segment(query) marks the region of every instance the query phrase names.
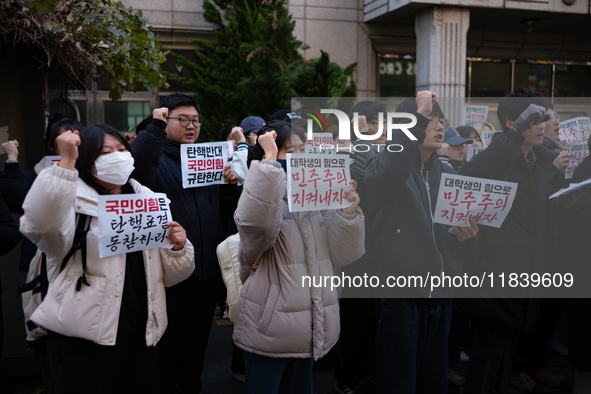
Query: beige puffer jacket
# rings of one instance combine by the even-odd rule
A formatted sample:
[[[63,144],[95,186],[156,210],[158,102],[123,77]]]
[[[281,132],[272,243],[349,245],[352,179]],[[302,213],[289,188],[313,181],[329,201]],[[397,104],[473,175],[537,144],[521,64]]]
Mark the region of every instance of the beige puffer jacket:
[[[123,290],[126,262],[126,254],[99,258],[98,243],[97,192],[78,177],[78,172],[65,169],[56,165],[42,171],[35,180],[23,204],[24,215],[20,223],[20,231],[46,254],[49,284],[47,296],[31,317],[32,321],[42,327],[66,336],[83,338],[101,345],[115,345]],[[174,285],[189,277],[194,269],[194,252],[192,244],[187,240],[185,247],[178,251],[160,248],[143,251],[148,293],[148,319],[146,329],[146,344],[153,347],[162,336],[167,326],[165,287]],[[82,213],[92,217],[87,239],[87,279],[91,286],[83,286],[79,292],[75,290],[77,280],[82,274],[81,251],[77,251],[60,274],[59,270],[63,259],[71,247],[74,235],[76,213]],[[130,182],[136,193],[152,193],[149,190],[130,178]]]
[[[263,160],[252,162],[235,215],[235,219],[240,235],[239,259],[241,266],[241,278],[244,283],[236,309],[233,339],[237,346],[249,352],[276,358],[321,358],[335,345],[339,335],[339,306],[336,291],[326,288],[302,286],[302,275],[333,275],[333,267],[340,267],[356,261],[364,254],[364,217],[359,207],[352,215],[344,214],[341,210],[319,211],[289,214],[286,190],[286,174],[278,162]],[[257,270],[249,278],[250,268],[260,254],[262,254]]]

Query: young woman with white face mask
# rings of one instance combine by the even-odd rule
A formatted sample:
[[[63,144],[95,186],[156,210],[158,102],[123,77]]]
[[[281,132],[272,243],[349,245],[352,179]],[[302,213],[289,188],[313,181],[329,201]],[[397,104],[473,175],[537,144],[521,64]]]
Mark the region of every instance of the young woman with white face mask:
[[[172,250],[159,248],[100,258],[98,251],[98,215],[97,201],[99,195],[146,193],[152,192],[129,177],[134,168],[129,145],[115,129],[106,125],[93,125],[82,131],[66,131],[56,139],[62,157],[58,165],[43,170],[36,179],[23,205],[24,215],[21,219],[21,231],[46,254],[49,288],[45,299],[32,315],[31,320],[48,331],[47,354],[52,386],[49,391],[56,393],[127,393],[131,392],[156,393],[156,359],[155,346],[163,334],[167,325],[165,287],[172,286],[189,277],[194,268],[193,247],[186,237],[185,231],[176,221],[168,222],[169,230],[168,240],[173,245]],[[82,250],[77,251],[60,271],[61,262],[71,248],[76,226],[77,214],[85,214],[91,219],[86,241],[86,269],[82,268]]]

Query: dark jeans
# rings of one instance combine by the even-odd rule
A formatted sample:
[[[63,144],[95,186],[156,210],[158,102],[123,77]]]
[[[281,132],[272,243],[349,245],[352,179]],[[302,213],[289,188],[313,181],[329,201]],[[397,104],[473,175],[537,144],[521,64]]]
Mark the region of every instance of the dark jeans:
[[[464,390],[464,394],[503,394],[511,392],[510,381],[512,369],[512,358],[519,339],[520,331],[502,326],[496,326],[479,322],[473,322],[474,335],[471,348],[469,365]]]
[[[114,346],[104,346],[79,338],[72,338],[49,332],[47,343],[47,361],[52,377],[51,381],[53,385],[51,392],[62,394],[103,394],[156,393],[156,351],[155,347],[118,345]]]
[[[335,368],[335,378],[339,385],[346,385],[352,387],[356,386],[362,379],[374,374],[374,353],[373,355],[376,331],[376,321],[374,308],[375,300],[367,298],[342,298],[340,301],[340,317],[341,329],[339,339],[336,346],[338,358]]]
[[[245,394],[312,394],[312,370],[314,362],[313,358],[302,359],[298,358],[273,358],[259,355],[245,351],[243,353],[246,368],[245,381]]]
[[[454,311],[452,314],[451,325],[448,338],[448,362],[450,367],[453,368],[455,364],[460,361],[461,353],[463,351],[467,341],[470,329],[470,323],[461,315],[455,312],[453,306],[456,303],[452,303],[452,308]]]
[[[4,339],[3,320],[2,296],[2,283],[0,277],[0,392],[3,392],[7,385],[5,371],[2,356],[3,343]]]
[[[548,343],[557,327],[561,314],[563,306],[566,305],[566,300],[560,299],[542,299],[537,321],[532,330],[527,333],[521,335],[515,352],[513,370],[513,375],[521,372],[543,368],[547,367],[548,355]]]
[[[217,277],[207,281],[199,281],[192,277],[172,287],[166,288],[166,296],[168,323],[165,333],[157,345],[158,377],[158,394],[181,393],[189,393],[193,394],[201,392],[201,377],[205,354],[217,298],[217,287],[220,281]]]
[[[407,394],[418,393],[432,394],[447,393],[448,382],[447,349],[447,335],[449,324],[451,303],[440,305],[427,304],[405,299],[379,299],[376,345],[375,347],[377,380],[376,393],[390,394],[395,393]]]
[[[591,316],[589,312],[591,309],[591,299],[585,298],[573,299],[568,301],[569,307],[569,315],[571,323],[571,330],[569,340],[569,353],[570,361],[573,367],[578,370],[591,371]]]

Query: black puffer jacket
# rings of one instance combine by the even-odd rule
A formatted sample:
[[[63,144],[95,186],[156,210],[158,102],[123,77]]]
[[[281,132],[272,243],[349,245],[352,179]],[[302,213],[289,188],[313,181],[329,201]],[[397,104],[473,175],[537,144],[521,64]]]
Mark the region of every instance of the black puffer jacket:
[[[183,226],[195,250],[195,269],[192,275],[198,280],[205,281],[221,274],[217,259],[216,250],[217,245],[224,240],[226,235],[225,230],[226,224],[236,207],[239,195],[237,185],[216,185],[184,189],[182,185],[182,176],[180,154],[180,144],[166,138],[166,124],[163,120],[154,119],[145,132],[140,133],[131,146],[136,168],[131,177],[156,192],[166,193],[171,202],[170,207],[173,219]]]
[[[419,149],[426,135],[425,130],[428,126],[428,119],[416,112],[417,125],[409,131],[419,140],[414,142],[401,132],[394,132],[392,141],[387,141],[386,146],[398,144],[403,146],[403,151],[395,153],[384,149],[369,163],[365,176],[365,184],[369,193],[370,205],[370,215],[373,219],[370,247],[374,254],[372,259],[377,260],[379,276],[384,280],[390,275],[421,275],[424,279],[428,275],[437,276],[443,272],[447,275],[459,275],[462,270],[459,254],[470,253],[474,247],[475,239],[459,243],[456,236],[448,233],[450,226],[433,223],[433,213],[436,206],[441,176],[444,173],[456,174],[450,166],[438,160],[436,152],[423,164]],[[417,287],[412,290],[418,297],[443,298],[453,296],[449,291],[436,290],[431,292],[428,286],[424,288]],[[388,290],[390,296],[397,292],[396,287]]]
[[[547,259],[549,235],[548,226],[548,213],[552,208],[549,196],[559,189],[560,177],[558,170],[553,166],[544,166],[537,163],[528,166],[521,147],[524,137],[512,130],[508,133],[496,133],[489,147],[476,156],[471,166],[463,167],[461,173],[465,175],[502,181],[514,182],[518,184],[517,192],[511,210],[500,228],[482,226],[479,233],[479,245],[477,253],[477,262],[481,271],[500,273],[547,272],[549,268]],[[528,158],[532,159],[534,155],[530,152]],[[515,296],[528,294],[524,292]]]
[[[27,194],[37,175],[34,170],[28,170],[21,172],[19,162],[6,162],[4,170],[0,175],[0,189],[4,197],[5,202],[11,213],[23,214],[22,205]],[[28,271],[30,263],[37,251],[37,247],[25,236],[21,245],[21,252],[18,266],[20,271]]]
[[[568,296],[572,298],[579,297],[591,298],[591,249],[588,244],[591,238],[591,185],[587,185],[581,189],[581,194],[577,200],[572,206],[568,208],[565,214],[565,241],[561,272],[573,274],[574,280],[574,284],[569,290]],[[591,178],[591,156],[587,156],[579,165],[572,179],[573,183],[578,183]]]
[[[13,249],[18,243],[22,239],[22,235],[19,231],[18,227],[11,215],[1,193],[0,194],[0,257]]]

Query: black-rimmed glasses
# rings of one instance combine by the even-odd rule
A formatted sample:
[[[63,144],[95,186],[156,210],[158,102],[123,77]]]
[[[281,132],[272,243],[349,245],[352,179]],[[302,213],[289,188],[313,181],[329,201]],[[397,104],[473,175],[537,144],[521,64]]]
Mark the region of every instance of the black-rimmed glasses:
[[[193,119],[189,119],[184,117],[168,117],[165,119],[178,119],[179,123],[181,127],[188,127],[188,126],[191,122],[195,128],[199,127],[203,124],[204,120],[197,118]]]

